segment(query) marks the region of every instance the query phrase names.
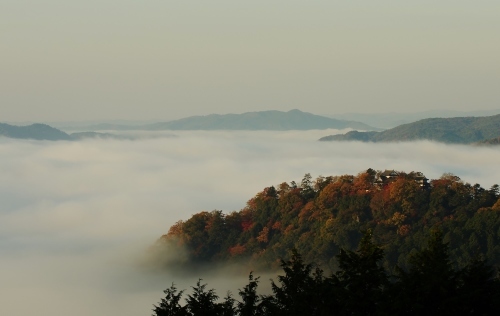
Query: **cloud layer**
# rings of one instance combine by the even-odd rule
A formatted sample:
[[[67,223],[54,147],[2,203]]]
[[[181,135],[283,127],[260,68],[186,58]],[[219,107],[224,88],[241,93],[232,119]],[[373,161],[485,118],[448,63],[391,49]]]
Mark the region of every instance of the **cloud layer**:
[[[241,209],[249,199],[264,187],[294,180],[298,183],[304,174],[323,175],[355,174],[368,168],[422,171],[429,178],[436,178],[445,172],[455,173],[465,181],[480,184],[487,188],[500,181],[500,148],[489,148],[445,145],[429,142],[382,144],[316,142],[317,138],[340,131],[274,132],[179,132],[177,138],[156,138],[137,141],[89,140],[78,142],[37,142],[0,139],[0,175],[0,275],[2,303],[0,309],[1,315],[26,315],[34,312],[43,315],[131,315],[146,314],[160,298],[164,289],[174,282],[181,288],[188,288],[201,276],[222,295],[227,290],[243,286],[244,281],[233,284],[226,279],[200,275],[182,281],[168,273],[160,275],[144,272],[137,267],[137,263],[148,247],[175,222],[200,211],[218,209],[228,212]]]

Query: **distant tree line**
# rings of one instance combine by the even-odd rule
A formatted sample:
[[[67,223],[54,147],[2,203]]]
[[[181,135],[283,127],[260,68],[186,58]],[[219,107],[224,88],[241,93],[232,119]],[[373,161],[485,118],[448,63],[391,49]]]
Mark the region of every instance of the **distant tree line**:
[[[166,252],[174,247],[187,251],[187,263],[206,263],[234,261],[244,258],[254,267],[269,267],[278,269],[281,263],[280,258],[287,258],[289,249],[297,249],[306,262],[315,262],[323,269],[336,272],[340,267],[336,256],[341,249],[355,250],[362,236],[361,231],[371,230],[375,242],[381,246],[385,254],[380,263],[387,272],[396,273],[396,267],[408,270],[411,257],[424,247],[431,231],[437,229],[442,231],[443,239],[449,246],[449,256],[454,269],[463,268],[475,258],[482,258],[494,266],[500,265],[500,212],[499,185],[494,185],[487,190],[478,184],[464,183],[459,177],[452,174],[444,174],[441,178],[429,181],[427,185],[422,185],[422,174],[417,172],[396,172],[397,176],[381,179],[382,172],[370,169],[355,176],[349,175],[312,178],[310,174],[306,174],[300,183],[291,182],[265,188],[253,197],[242,210],[225,215],[222,211],[201,212],[184,221],[177,222],[156,244],[157,250]]]
[[[154,316],[191,316],[212,315],[223,316],[284,315],[288,316],[361,315],[500,315],[500,281],[493,268],[477,258],[472,260],[462,268],[456,270],[450,260],[449,245],[443,242],[443,234],[438,231],[431,234],[426,248],[414,252],[410,255],[407,269],[397,266],[394,273],[388,274],[380,264],[384,257],[384,250],[374,243],[370,232],[366,232],[362,237],[356,251],[342,250],[335,256],[340,270],[326,277],[322,269],[312,264],[305,264],[300,254],[295,249],[288,261],[280,260],[284,275],[277,276],[277,282],[271,280],[272,294],[262,295],[257,293],[259,278],[250,273],[248,284],[238,291],[239,299],[235,299],[230,293],[221,300],[214,289],[209,289],[199,280],[184,301],[184,290],[180,291],[173,285],[164,291],[165,297],[153,308]]]

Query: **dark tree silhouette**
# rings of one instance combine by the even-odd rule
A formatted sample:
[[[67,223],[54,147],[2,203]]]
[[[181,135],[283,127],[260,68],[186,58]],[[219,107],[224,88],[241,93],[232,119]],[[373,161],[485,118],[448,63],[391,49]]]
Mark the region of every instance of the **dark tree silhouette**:
[[[189,295],[187,299],[186,298],[187,306],[186,304],[188,310],[191,315],[202,316],[213,316],[222,314],[223,309],[221,305],[217,303],[218,297],[214,289],[206,290],[207,284],[201,284],[201,279],[199,279],[196,286],[192,287],[193,293]]]
[[[259,315],[258,305],[261,300],[260,296],[257,294],[257,290],[259,279],[260,277],[254,278],[252,271],[249,275],[249,282],[243,289],[239,290],[239,294],[242,300],[242,301],[237,303],[237,308],[239,315],[244,316],[250,316]]]
[[[177,289],[173,283],[170,288],[168,288],[163,292],[166,294],[165,298],[162,298],[158,306],[154,305],[154,316],[187,316],[188,314],[185,306],[180,306],[180,300],[184,291],[177,292]]]
[[[163,293],[167,294],[154,309],[154,316],[285,316],[368,315],[500,315],[500,283],[494,269],[484,261],[476,258],[461,269],[454,268],[450,260],[448,244],[443,241],[443,235],[439,230],[432,233],[426,248],[413,252],[407,270],[398,267],[396,275],[389,276],[380,265],[384,255],[382,248],[373,242],[371,231],[367,230],[363,235],[356,251],[343,250],[337,255],[339,271],[326,278],[322,270],[304,262],[300,254],[294,249],[289,260],[281,260],[281,267],[284,273],[277,277],[277,282],[271,281],[272,294],[260,296],[257,292],[259,280],[250,273],[248,284],[238,291],[242,301],[237,302],[229,293],[221,303],[214,289],[207,290],[207,286],[199,280],[183,306],[179,305],[184,291],[178,291],[174,284]]]
[[[359,244],[357,251],[341,250],[337,257],[340,270],[333,277],[334,283],[338,288],[338,299],[342,313],[340,314],[374,315],[383,300],[383,291],[388,285],[388,278],[383,268],[378,264],[383,258],[384,254],[382,249],[373,243],[371,231],[366,231]]]

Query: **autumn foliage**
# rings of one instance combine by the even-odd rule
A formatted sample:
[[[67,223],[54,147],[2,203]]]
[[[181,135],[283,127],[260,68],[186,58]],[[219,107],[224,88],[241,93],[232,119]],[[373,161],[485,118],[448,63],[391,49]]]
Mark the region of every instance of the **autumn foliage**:
[[[383,267],[391,272],[396,265],[405,267],[411,254],[423,247],[430,231],[437,228],[443,232],[444,241],[449,244],[451,261],[457,266],[463,266],[475,258],[484,258],[494,265],[500,265],[500,205],[498,184],[486,190],[478,184],[472,185],[451,174],[444,174],[441,178],[422,182],[423,174],[416,172],[393,172],[391,176],[383,177],[384,173],[370,169],[357,175],[349,175],[321,177],[314,180],[307,173],[300,184],[293,182],[267,187],[250,199],[241,211],[225,214],[221,211],[201,212],[184,221],[177,222],[162,239],[162,243],[186,248],[191,262],[211,262],[246,257],[253,263],[270,267],[279,267],[280,259],[286,257],[289,249],[297,249],[306,260],[334,270],[339,268],[335,258],[340,249],[355,249],[361,238],[361,231],[372,230],[374,241],[380,244],[386,255],[382,262]]]

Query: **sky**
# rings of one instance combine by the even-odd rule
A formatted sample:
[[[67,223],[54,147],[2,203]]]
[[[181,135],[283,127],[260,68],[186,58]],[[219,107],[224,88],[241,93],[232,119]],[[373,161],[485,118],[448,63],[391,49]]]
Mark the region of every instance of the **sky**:
[[[0,138],[0,247],[0,315],[20,316],[29,315],[149,315],[154,304],[159,302],[164,290],[174,282],[179,288],[188,290],[201,277],[223,297],[229,289],[237,296],[237,289],[246,285],[246,277],[200,271],[189,276],[182,276],[166,271],[157,274],[141,268],[150,246],[176,222],[202,211],[221,210],[226,213],[242,209],[248,200],[267,187],[293,181],[300,183],[305,173],[311,173],[312,177],[349,174],[356,174],[370,168],[381,170],[421,171],[430,179],[438,178],[445,172],[454,173],[466,182],[480,184],[487,189],[500,180],[500,148],[441,144],[426,141],[407,143],[316,142],[319,137],[344,131],[325,131],[251,132],[247,131],[217,132],[195,131],[179,131],[177,137],[158,137],[134,141],[120,140],[91,140],[68,142],[31,141]],[[269,276],[262,276],[262,284],[268,284]]]
[[[250,111],[298,109],[324,115],[348,112],[411,112],[435,109],[449,109],[465,111],[499,108],[500,94],[500,2],[496,0],[471,1],[467,0],[417,1],[382,0],[337,1],[333,0],[301,1],[294,0],[254,1],[89,0],[85,1],[50,0],[1,0],[0,5],[0,121],[163,120],[214,113],[241,113]]]

